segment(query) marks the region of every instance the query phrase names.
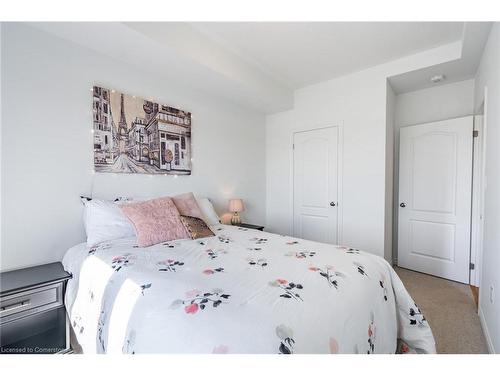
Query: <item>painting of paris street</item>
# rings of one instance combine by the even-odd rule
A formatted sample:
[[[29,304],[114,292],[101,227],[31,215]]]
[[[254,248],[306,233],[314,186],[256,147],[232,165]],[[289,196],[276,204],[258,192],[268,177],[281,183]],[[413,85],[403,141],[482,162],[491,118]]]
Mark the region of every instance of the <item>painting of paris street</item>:
[[[96,172],[187,175],[191,174],[191,113],[183,110],[97,86],[93,87],[93,124],[94,146],[94,168]]]

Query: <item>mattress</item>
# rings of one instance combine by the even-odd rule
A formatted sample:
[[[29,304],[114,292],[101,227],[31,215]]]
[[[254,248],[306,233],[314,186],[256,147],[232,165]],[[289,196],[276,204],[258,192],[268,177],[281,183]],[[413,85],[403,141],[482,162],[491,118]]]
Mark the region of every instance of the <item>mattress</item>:
[[[81,244],[69,249],[63,259],[64,268],[74,275],[67,288],[65,302],[72,327],[84,353],[268,353],[282,354],[305,353],[393,353],[400,352],[435,353],[435,342],[428,323],[391,266],[382,258],[369,253],[346,247],[320,243],[232,226],[218,225],[211,227],[216,236],[193,240],[180,240],[162,243],[146,248],[139,248],[134,237],[102,243],[93,247]]]

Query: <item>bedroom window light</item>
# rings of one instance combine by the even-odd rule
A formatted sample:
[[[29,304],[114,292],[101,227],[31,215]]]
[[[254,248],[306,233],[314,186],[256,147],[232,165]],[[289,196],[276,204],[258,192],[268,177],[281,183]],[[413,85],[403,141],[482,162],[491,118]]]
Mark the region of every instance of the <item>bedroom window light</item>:
[[[127,278],[122,285],[114,302],[109,320],[109,327],[107,341],[107,353],[122,353],[122,349],[126,340],[126,338],[128,323],[132,314],[136,301],[142,292],[141,287],[131,279]]]
[[[103,261],[95,256],[88,256],[82,265],[80,273],[80,277],[92,280],[96,283],[92,291],[92,298],[96,301],[102,301],[105,288],[114,272],[114,270]],[[90,303],[88,294],[84,292],[85,288],[79,288],[71,309],[73,314],[76,311],[83,309],[89,312],[90,316],[96,317],[96,321],[101,312],[101,303],[94,304]],[[94,337],[94,343],[97,335],[97,325],[87,327],[85,328],[92,331],[91,337]],[[80,329],[79,323],[77,322],[73,329]]]

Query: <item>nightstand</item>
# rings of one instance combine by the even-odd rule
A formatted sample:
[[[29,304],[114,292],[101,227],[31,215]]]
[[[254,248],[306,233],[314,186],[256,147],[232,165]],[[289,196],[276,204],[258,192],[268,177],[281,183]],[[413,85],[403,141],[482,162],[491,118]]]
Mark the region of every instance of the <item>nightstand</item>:
[[[249,224],[245,223],[239,223],[241,224],[236,224],[236,226],[246,228],[253,229],[261,231],[263,231],[264,227],[265,226]]]
[[[67,281],[72,277],[66,272],[60,262],[0,273],[0,354],[49,354],[70,352],[69,335],[69,325],[64,304],[64,295]]]

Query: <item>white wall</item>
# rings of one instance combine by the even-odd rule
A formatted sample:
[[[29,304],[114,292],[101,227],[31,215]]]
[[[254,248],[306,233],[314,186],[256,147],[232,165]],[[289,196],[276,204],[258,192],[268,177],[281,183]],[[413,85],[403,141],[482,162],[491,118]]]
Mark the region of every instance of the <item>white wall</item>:
[[[486,188],[484,199],[484,229],[482,274],[479,303],[479,313],[491,351],[496,353],[500,352],[500,248],[500,148],[498,144],[500,139],[500,23],[495,23],[490,33],[476,77],[474,100],[474,107],[477,111],[484,99],[484,89],[487,88],[487,96],[485,108],[486,136],[485,164]],[[494,287],[494,302],[489,301],[490,287]]]
[[[399,129],[402,127],[465,116],[473,114],[474,90],[474,79],[454,83],[437,86],[432,88],[415,91],[397,95],[395,103],[395,125],[394,129],[395,135],[394,150],[394,211],[393,250],[394,263],[397,263],[398,239],[398,223],[399,201],[398,197],[399,189]]]
[[[109,198],[119,195],[147,197],[190,191],[213,198],[220,213],[227,207],[227,199],[238,196],[245,200],[247,210],[242,217],[249,222],[265,223],[265,161],[264,118],[262,114],[245,109],[195,90],[192,86],[195,82],[187,82],[186,86],[180,86],[82,47],[21,24],[2,24],[2,41],[2,94],[2,207],[1,270],[10,269],[60,260],[67,248],[84,240],[79,195],[93,192],[95,196]],[[194,162],[192,176],[163,176],[103,174],[91,174],[93,159],[91,89],[94,83],[186,109],[193,113],[192,141]]]
[[[460,57],[460,43],[454,43],[399,59],[359,72],[307,87],[295,92],[295,104],[292,110],[266,116],[266,172],[267,176],[266,195],[266,207],[267,229],[281,234],[292,234],[292,211],[291,182],[292,138],[293,132],[328,126],[341,126],[343,131],[343,155],[342,198],[339,202],[342,226],[338,242],[383,256],[391,262],[390,250],[392,232],[390,202],[385,188],[386,182],[391,180],[393,172],[391,163],[388,159],[392,153],[391,137],[386,131],[391,122],[386,113],[388,84],[386,79],[400,74],[453,60]]]
[[[348,245],[384,256],[385,141],[386,80],[364,73],[344,77],[296,91],[294,110],[268,116],[266,136],[267,148],[267,225],[269,230],[281,233],[292,234],[291,169],[293,132],[327,126],[341,126],[343,135],[343,180],[342,197],[339,201],[339,208],[343,212],[341,233],[339,233],[339,243]]]
[[[1,212],[3,212],[3,205],[2,207],[3,199],[3,193],[2,184],[0,183],[0,268],[1,266],[1,249],[2,235],[1,231],[2,225],[2,217]],[[2,124],[2,90],[0,89],[0,158],[1,154],[2,136],[2,130],[1,132]],[[0,73],[2,70],[2,61],[3,41],[2,32],[3,28],[2,24],[4,23],[0,22]],[[2,172],[3,168],[1,168],[1,158],[0,160],[0,182],[3,180],[3,176]],[[0,88],[2,87],[2,74],[0,74]]]
[[[470,79],[449,84],[445,84],[431,88],[400,94],[396,96],[396,105],[395,118],[396,128],[404,126],[419,124],[464,116],[472,114],[473,110],[474,80]]]
[[[390,83],[387,80],[386,113],[386,158],[385,191],[385,229],[384,258],[392,263],[393,253],[393,203],[394,199],[393,195],[394,191],[393,187],[394,183],[393,179],[394,157],[394,138],[395,120],[396,96]]]

